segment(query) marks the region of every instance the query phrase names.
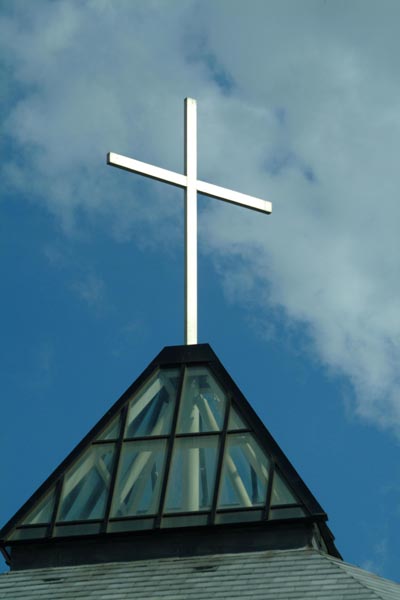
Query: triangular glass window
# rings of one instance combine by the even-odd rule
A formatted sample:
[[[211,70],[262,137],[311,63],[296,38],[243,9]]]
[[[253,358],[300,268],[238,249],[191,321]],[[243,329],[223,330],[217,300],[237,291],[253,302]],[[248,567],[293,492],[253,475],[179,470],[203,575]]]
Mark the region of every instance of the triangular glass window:
[[[117,440],[119,436],[120,430],[120,414],[118,414],[104,430],[99,435],[96,439],[100,441],[101,440],[107,441],[110,440]]]
[[[288,486],[283,480],[279,472],[275,471],[274,475],[272,491],[271,500],[271,506],[293,504],[298,504],[298,501]]]
[[[208,360],[193,360],[197,347],[189,347],[190,361],[170,360],[169,353],[165,365],[158,363],[141,377],[109,412],[108,422],[105,418],[45,484],[43,493],[37,500],[28,502],[24,513],[10,521],[2,533],[4,541],[78,535],[90,535],[158,528],[178,527],[296,518],[318,512],[319,506],[305,487],[269,434],[263,427],[214,355]]]
[[[232,405],[230,412],[228,425],[228,429],[229,431],[236,430],[247,429],[248,427],[243,420],[235,408]]]
[[[50,523],[52,516],[54,508],[54,500],[55,492],[54,487],[48,495],[47,495],[37,504],[33,510],[29,512],[22,522],[23,525],[31,525],[46,524]]]
[[[177,433],[188,433],[211,432],[221,431],[223,425],[226,406],[226,397],[224,392],[208,369],[204,367],[190,367],[186,369],[182,396],[185,401],[181,403],[177,429]]]
[[[140,392],[130,402],[124,438],[130,438],[146,436],[153,436],[164,435],[170,433],[172,419],[176,398],[179,375],[179,369],[172,369],[170,370],[160,371],[151,378]]]

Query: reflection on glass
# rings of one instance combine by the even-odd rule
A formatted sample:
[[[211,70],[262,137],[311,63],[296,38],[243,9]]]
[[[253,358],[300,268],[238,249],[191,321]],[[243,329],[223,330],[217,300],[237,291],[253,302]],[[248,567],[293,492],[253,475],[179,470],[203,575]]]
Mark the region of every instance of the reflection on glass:
[[[204,436],[206,437],[182,438],[176,439],[172,459],[167,491],[165,512],[181,512],[203,510],[209,509],[212,501],[214,490],[218,443],[218,436]]]
[[[154,527],[154,518],[144,518],[142,519],[127,520],[117,521],[111,521],[108,523],[107,530],[109,532],[133,531],[151,529]]]
[[[51,519],[53,511],[55,490],[53,489],[32,509],[24,519],[22,523],[32,525],[36,524],[49,523]]]
[[[164,435],[170,433],[173,412],[176,399],[179,377],[179,369],[169,369],[160,371],[150,378],[150,379],[135,397],[130,402],[126,428],[125,433],[125,438]]]
[[[274,476],[272,489],[271,502],[271,506],[286,504],[297,504],[298,501],[280,475],[278,471],[275,471]]]
[[[228,435],[226,443],[218,505],[219,508],[251,507],[263,505],[265,501],[269,474],[269,460],[252,435],[247,433]]]
[[[161,525],[162,528],[170,528],[183,527],[194,526],[207,525],[209,521],[209,514],[203,514],[198,514],[169,516],[163,517]]]
[[[122,449],[117,478],[114,492],[111,515],[113,517],[121,517],[150,514],[154,514],[158,511],[159,499],[164,468],[166,449],[166,440],[153,440],[151,441],[125,442]]]
[[[37,539],[44,538],[47,534],[47,527],[28,527],[14,530],[12,534],[9,537],[10,540]]]
[[[118,439],[119,435],[120,427],[120,414],[118,414],[111,422],[101,433],[96,439],[99,440],[114,440]]]
[[[217,513],[215,521],[217,524],[226,523],[249,522],[262,520],[263,516],[262,510],[241,510],[239,511],[229,512],[225,512]]]
[[[190,433],[219,431],[222,429],[226,405],[226,398],[225,394],[208,369],[204,367],[191,367],[186,369],[179,417],[177,429],[177,433]]]
[[[101,523],[85,523],[66,525],[57,525],[54,530],[54,535],[58,537],[67,536],[74,536],[95,534],[100,532]]]
[[[58,521],[65,521],[89,519],[98,519],[103,517],[110,480],[110,474],[114,450],[114,444],[98,444],[90,447],[82,457],[67,473],[64,481],[59,510]]]
[[[248,429],[249,428],[246,424],[233,406],[232,406],[230,410],[229,420],[228,425],[228,430]]]

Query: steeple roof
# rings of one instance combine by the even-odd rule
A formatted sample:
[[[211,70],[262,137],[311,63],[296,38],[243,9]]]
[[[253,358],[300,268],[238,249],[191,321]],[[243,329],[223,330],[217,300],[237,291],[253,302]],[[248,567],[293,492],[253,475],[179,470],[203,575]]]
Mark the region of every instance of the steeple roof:
[[[0,533],[2,547],[10,547],[15,556],[27,545],[57,541],[100,538],[103,544],[117,534],[131,535],[180,529],[184,530],[240,526],[270,526],[276,538],[280,524],[285,532],[289,523],[318,524],[321,546],[338,556],[329,531],[325,524],[326,514],[255,413],[209,346],[205,345],[168,347],[163,350],[49,478],[5,526]]]

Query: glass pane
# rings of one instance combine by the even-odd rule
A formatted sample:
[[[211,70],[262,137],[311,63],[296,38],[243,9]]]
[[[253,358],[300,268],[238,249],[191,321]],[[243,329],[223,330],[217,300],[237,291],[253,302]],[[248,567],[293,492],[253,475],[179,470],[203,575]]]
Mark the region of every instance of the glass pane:
[[[272,489],[271,506],[286,504],[298,504],[298,501],[280,475],[277,471],[275,471]]]
[[[230,412],[228,426],[228,430],[247,429],[249,429],[248,425],[244,422],[238,413],[232,405]]]
[[[108,532],[114,532],[135,531],[139,530],[152,529],[154,526],[154,518],[145,518],[143,519],[125,520],[117,521],[113,521],[109,522],[107,529]]]
[[[101,523],[79,523],[81,524],[61,525],[57,525],[54,530],[54,536],[58,537],[67,536],[73,536],[95,534],[100,532]]]
[[[206,510],[210,508],[214,491],[219,436],[207,436],[205,437],[183,438],[176,439],[172,459],[171,469],[169,477],[166,501],[165,512],[180,512]]]
[[[169,516],[163,517],[161,527],[166,528],[194,526],[207,525],[209,521],[209,513],[207,514],[201,514],[183,515]]]
[[[177,433],[190,433],[220,431],[223,425],[226,403],[226,398],[225,394],[208,369],[201,367],[192,367],[186,369],[179,417],[177,429]]]
[[[215,522],[218,524],[226,523],[249,522],[254,521],[258,521],[262,520],[263,514],[262,510],[242,510],[240,511],[229,512],[223,513],[217,513]]]
[[[45,523],[49,523],[51,519],[53,511],[54,503],[54,487],[47,496],[42,499],[39,502],[28,514],[22,522],[22,524],[29,524],[29,525]]]
[[[122,517],[157,513],[159,508],[159,499],[163,477],[166,449],[166,440],[152,440],[154,441],[125,442],[123,445],[113,499],[111,515],[115,517]]]
[[[263,505],[265,501],[269,474],[269,460],[250,433],[236,434],[227,436],[218,504],[219,508],[251,507]]]
[[[70,470],[65,476],[59,510],[58,521],[64,521],[94,519],[99,519],[103,517],[107,495],[110,483],[110,474],[112,466],[114,451],[114,444],[92,445],[82,457]]]
[[[298,507],[291,508],[278,508],[270,510],[270,517],[269,515],[270,520],[281,519],[296,518],[306,516],[305,512],[302,508]]]
[[[114,440],[118,439],[120,430],[120,414],[118,414],[109,424],[95,440]]]
[[[8,539],[11,540],[36,539],[44,538],[47,534],[47,527],[28,527],[26,528],[16,529],[10,536]]]
[[[170,432],[172,419],[176,398],[180,373],[179,369],[160,370],[154,375],[131,401],[130,403],[125,434],[125,438],[145,436],[149,436],[164,435]]]

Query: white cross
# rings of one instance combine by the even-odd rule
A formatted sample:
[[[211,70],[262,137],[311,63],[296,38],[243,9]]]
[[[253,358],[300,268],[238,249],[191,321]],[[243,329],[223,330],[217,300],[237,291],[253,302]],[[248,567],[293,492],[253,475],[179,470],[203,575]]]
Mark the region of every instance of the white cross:
[[[202,194],[268,214],[272,212],[272,206],[270,202],[201,181],[197,179],[197,127],[196,100],[189,98],[185,98],[185,171],[184,175],[167,170],[111,152],[107,156],[107,164],[116,167],[177,186],[185,190],[185,345],[197,344],[197,192]]]

